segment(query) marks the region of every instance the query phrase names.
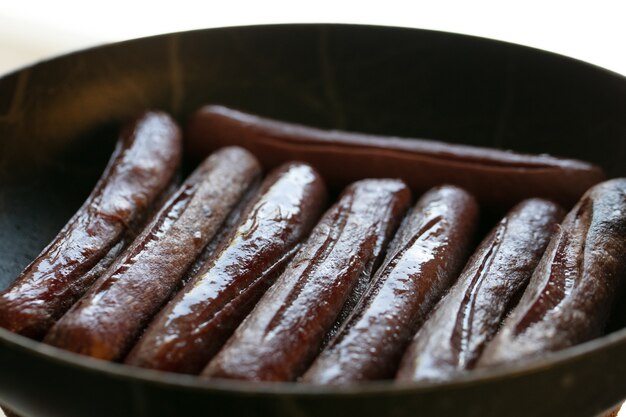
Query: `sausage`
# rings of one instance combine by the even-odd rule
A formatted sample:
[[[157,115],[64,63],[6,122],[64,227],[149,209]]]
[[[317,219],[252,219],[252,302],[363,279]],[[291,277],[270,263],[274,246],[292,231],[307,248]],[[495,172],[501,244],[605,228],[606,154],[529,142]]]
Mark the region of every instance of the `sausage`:
[[[493,366],[562,349],[591,339],[600,335],[608,318],[613,300],[623,282],[626,269],[626,177],[604,182],[590,189],[567,215],[559,229],[551,240],[533,275],[520,301],[503,324],[499,332],[487,347],[478,362],[477,367]]]
[[[325,333],[333,323],[361,272],[369,262],[374,248],[391,237],[410,202],[410,191],[404,183],[398,180],[379,179],[359,181],[348,187],[333,206],[326,212],[309,237],[281,275],[201,374],[206,377],[271,381],[284,381],[293,380],[303,372],[317,353]]]
[[[121,133],[115,149],[104,172],[89,197],[54,239],[25,269],[10,286],[0,294],[0,326],[33,339],[41,339],[58,318],[62,316],[87,290],[132,239],[134,232],[146,219],[150,210],[170,188],[176,177],[182,154],[182,143],[179,129],[173,120],[164,113],[154,111],[145,113],[124,128]]]
[[[159,313],[126,359],[126,364],[174,372],[197,374],[202,370],[253,307],[264,292],[274,281],[294,254],[295,247],[310,231],[319,217],[326,203],[326,190],[323,180],[310,166],[300,163],[288,163],[274,170],[265,180],[258,195],[243,214],[242,219],[200,273]]]
[[[406,139],[317,129],[263,118],[224,107],[212,105],[201,108],[189,119],[186,131],[189,154],[201,156],[218,147],[229,145],[242,146],[254,153],[265,166],[273,167],[289,159],[303,160],[316,168],[329,184],[343,186],[357,179],[379,177],[401,178],[417,193],[422,194],[432,187],[442,184],[456,184],[473,194],[483,206],[496,211],[509,208],[526,198],[540,197],[554,200],[570,208],[587,189],[606,178],[601,168],[590,163],[544,155],[529,155],[500,150],[415,139]]]
[[[190,268],[188,269],[180,283],[178,290],[182,289],[183,287],[197,275],[206,271],[209,265],[208,263],[211,257],[216,253],[217,249],[220,245],[237,225],[242,217],[246,209],[253,199],[258,196],[259,189],[261,182],[261,177],[251,183],[246,192],[224,221],[211,240],[195,260]]]
[[[437,306],[410,344],[403,357],[396,379],[403,381],[413,381],[422,380],[441,381],[449,379],[459,372],[474,367],[486,344],[493,338],[506,314],[526,286],[557,226],[565,214],[561,208],[552,202],[540,199],[528,199],[517,205],[497,224],[482,242],[465,267],[458,280]]]
[[[357,305],[361,298],[370,286],[374,274],[382,262],[385,254],[386,246],[388,242],[380,238],[372,248],[372,252],[368,261],[362,269],[359,274],[354,285],[334,322],[324,336],[319,351],[323,350],[339,331]]]
[[[319,384],[343,384],[362,381],[385,379],[393,377],[405,347],[434,305],[457,277],[470,251],[478,219],[478,206],[474,198],[465,191],[455,186],[440,186],[428,192],[422,197],[404,222],[391,245],[383,265],[375,274],[372,284],[339,332],[304,375],[301,381]]]
[[[125,355],[144,327],[152,317],[168,299],[195,258],[211,239],[232,209],[261,171],[258,161],[246,151],[240,148],[233,147],[219,150],[204,161],[165,205],[141,234],[101,277],[87,293],[51,329],[44,339],[46,343],[78,353],[101,359],[118,360]]]

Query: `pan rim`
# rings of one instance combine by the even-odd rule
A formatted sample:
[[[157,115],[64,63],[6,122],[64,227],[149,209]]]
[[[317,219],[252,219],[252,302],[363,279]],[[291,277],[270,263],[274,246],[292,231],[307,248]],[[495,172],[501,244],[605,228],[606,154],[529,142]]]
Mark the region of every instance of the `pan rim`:
[[[217,379],[204,379],[196,375],[180,374],[135,367],[119,363],[96,359],[64,350],[14,333],[0,327],[0,342],[9,346],[48,361],[70,366],[84,372],[103,373],[110,377],[136,382],[168,386],[184,389],[255,395],[288,395],[333,397],[340,396],[353,396],[379,394],[406,394],[427,393],[433,391],[453,390],[485,383],[493,383],[525,376],[531,374],[538,374],[558,367],[567,368],[571,363],[583,360],[592,355],[601,355],[604,350],[626,346],[626,327],[603,336],[563,350],[544,354],[497,367],[464,371],[451,380],[439,382],[425,381],[410,382],[374,381],[342,386],[330,385],[317,385],[298,382],[266,382]]]

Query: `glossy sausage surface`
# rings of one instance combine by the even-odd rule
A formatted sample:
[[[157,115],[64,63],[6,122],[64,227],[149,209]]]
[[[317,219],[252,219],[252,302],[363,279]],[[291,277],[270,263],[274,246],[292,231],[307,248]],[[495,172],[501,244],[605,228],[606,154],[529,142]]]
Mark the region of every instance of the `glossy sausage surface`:
[[[486,344],[492,339],[517,296],[526,286],[542,255],[564,214],[562,209],[550,201],[538,199],[530,199],[522,202],[512,209],[492,230],[482,242],[468,262],[458,280],[437,306],[412,341],[403,357],[397,379],[405,381],[449,379],[459,372],[474,367]]]
[[[300,163],[288,163],[274,170],[265,180],[257,197],[242,216],[241,222],[224,241],[199,274],[160,312],[131,352],[125,362],[132,365],[175,372],[199,373],[248,313],[292,257],[297,245],[311,230],[325,206],[327,198],[325,186],[321,178],[310,166]]]
[[[224,221],[211,240],[196,259],[187,271],[178,288],[181,289],[192,279],[197,275],[205,271],[209,266],[208,262],[215,253],[220,245],[228,236],[240,221],[241,217],[253,198],[257,198],[262,179],[260,177],[251,184],[246,192]]]
[[[393,377],[405,347],[434,305],[457,277],[471,249],[474,231],[478,222],[478,207],[474,198],[463,190],[453,186],[442,186],[429,191],[422,197],[404,222],[391,245],[384,263],[375,275],[371,286],[339,332],[304,375],[302,381],[320,384],[344,384],[362,381],[384,379]]]
[[[0,326],[28,337],[40,339],[61,315],[65,313],[87,290],[132,239],[136,229],[145,221],[151,208],[168,189],[176,176],[182,154],[181,134],[173,120],[162,112],[147,112],[123,129],[113,154],[103,174],[90,195],[82,206],[47,247],[42,252],[18,277],[12,285],[0,294]]]
[[[410,191],[402,181],[384,180],[364,180],[353,184],[344,191],[337,202],[327,211],[283,273],[261,299],[254,309],[203,372],[203,376],[223,378],[272,381],[286,381],[293,380],[306,369],[317,352],[324,336],[336,318],[361,272],[369,262],[375,247],[390,238],[410,202]]]
[[[491,366],[559,350],[584,342],[600,335],[608,318],[616,293],[623,284],[626,272],[626,179],[621,178],[604,182],[590,189],[567,215],[560,227],[550,242],[532,277],[519,303],[513,310],[478,362],[478,366]]]
[[[232,147],[223,149],[213,154],[201,164],[160,211],[142,233],[102,276],[79,302],[53,326],[43,341],[67,350],[102,359],[117,360],[124,356],[146,324],[168,299],[191,264],[214,235],[229,213],[260,173],[260,166],[253,156],[241,148]]]
[[[570,208],[588,188],[604,179],[604,174],[600,167],[586,162],[542,155],[529,155],[500,150],[416,139],[405,139],[318,129],[264,118],[220,106],[205,106],[190,118],[186,131],[190,153],[200,157],[217,148],[229,145],[243,146],[255,154],[265,166],[272,167],[293,159],[302,160],[314,166],[331,186],[342,186],[361,178],[402,178],[416,193],[423,193],[432,187],[442,184],[458,185],[473,194],[483,206],[496,209],[508,209],[524,199],[534,197],[549,198]]]

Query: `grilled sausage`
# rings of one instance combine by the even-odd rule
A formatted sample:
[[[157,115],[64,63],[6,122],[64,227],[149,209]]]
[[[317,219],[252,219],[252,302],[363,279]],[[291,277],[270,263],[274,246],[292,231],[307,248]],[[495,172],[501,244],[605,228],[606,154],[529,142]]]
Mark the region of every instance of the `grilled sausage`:
[[[202,370],[252,308],[265,291],[270,286],[292,256],[296,246],[310,231],[319,217],[326,201],[326,194],[324,182],[310,166],[300,163],[289,163],[278,168],[266,178],[257,197],[242,216],[241,221],[199,274],[160,312],[131,352],[125,362],[132,365],[169,371],[197,374]]]
[[[540,197],[552,199],[570,208],[588,188],[604,179],[604,174],[600,167],[585,162],[542,155],[529,155],[499,150],[415,139],[404,139],[335,131],[328,131],[267,119],[219,106],[205,106],[191,117],[187,127],[187,144],[191,153],[201,156],[218,147],[230,145],[243,146],[255,154],[265,166],[276,166],[287,160],[296,159],[311,163],[331,185],[342,186],[362,178],[384,177],[401,178],[417,193],[423,193],[432,187],[445,183],[458,185],[473,194],[483,206],[496,209],[508,209],[525,198]]]
[[[234,147],[219,150],[204,161],[165,205],[141,234],[102,276],[79,302],[53,326],[43,341],[68,350],[102,359],[115,360],[121,359],[132,345],[142,329],[170,296],[185,272],[203,248],[212,238],[231,210],[260,173],[258,161],[244,149]]]
[[[604,182],[590,189],[567,215],[561,226],[550,242],[534,273],[520,301],[503,324],[502,328],[485,350],[478,363],[480,367],[497,365],[547,352],[557,351],[588,340],[600,335],[607,320],[616,293],[623,282],[626,271],[626,178],[621,178]]]
[[[0,326],[20,334],[36,339],[41,339],[58,318],[62,316],[87,290],[132,239],[134,232],[148,217],[148,213],[174,181],[181,160],[182,148],[180,131],[170,117],[161,112],[147,112],[123,129],[113,154],[102,176],[85,202],[49,245],[42,252],[18,277],[12,285],[0,294]]]
[[[564,211],[554,203],[539,199],[530,199],[522,202],[512,209],[492,230],[483,241],[465,267],[461,275],[449,292],[441,301],[415,337],[404,355],[397,378],[404,381],[423,380],[447,380],[460,371],[473,368],[485,346],[494,336],[511,305],[526,286],[557,226],[564,216]]]
[[[392,244],[383,265],[376,273],[371,286],[343,327],[302,378],[303,382],[338,384],[390,378],[394,375],[405,347],[434,305],[457,277],[469,253],[478,219],[478,207],[474,198],[463,190],[453,186],[440,186],[426,193],[418,202],[401,227]]]
[[[306,369],[317,352],[324,336],[335,319],[360,274],[372,257],[373,249],[390,238],[410,202],[410,192],[404,183],[398,180],[381,180],[362,180],[349,186],[340,197],[337,203],[327,211],[283,273],[261,299],[254,309],[203,372],[204,376],[211,377],[254,380],[283,381],[293,380]]]

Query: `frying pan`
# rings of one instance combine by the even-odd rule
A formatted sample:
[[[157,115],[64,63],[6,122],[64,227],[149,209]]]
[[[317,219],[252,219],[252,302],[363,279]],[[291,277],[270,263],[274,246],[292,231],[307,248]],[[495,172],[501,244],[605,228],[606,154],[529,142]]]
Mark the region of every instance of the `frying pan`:
[[[170,111],[180,122],[203,103],[219,103],[271,117],[322,127],[440,140],[580,158],[601,164],[611,176],[626,175],[626,78],[582,62],[530,48],[480,38],[424,30],[351,25],[274,25],[212,29],[163,35],[103,46],[59,57],[16,71],[0,79],[0,288],[5,288],[26,264],[38,254],[85,199],[108,159],[119,125],[146,107]],[[448,383],[393,384],[380,382],[340,388],[316,387],[293,384],[263,384],[228,381],[202,381],[195,377],[128,368],[67,353],[0,329],[0,402],[26,416],[168,416],[172,415],[251,416],[594,416],[626,398],[626,331],[616,324],[608,335],[561,352],[491,370],[473,372]]]

